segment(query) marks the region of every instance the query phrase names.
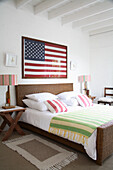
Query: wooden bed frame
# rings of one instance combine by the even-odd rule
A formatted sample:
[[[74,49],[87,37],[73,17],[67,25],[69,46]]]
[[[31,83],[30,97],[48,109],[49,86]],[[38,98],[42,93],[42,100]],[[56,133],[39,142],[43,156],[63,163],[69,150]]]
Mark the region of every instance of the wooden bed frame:
[[[26,94],[45,92],[50,92],[54,94],[57,94],[66,91],[72,91],[73,89],[73,84],[71,83],[67,83],[63,84],[37,84],[31,85],[25,84],[16,86],[16,97],[17,105],[23,107],[24,105],[22,101]],[[97,153],[97,158],[96,163],[100,165],[102,165],[103,161],[113,153],[113,121],[110,122],[97,128],[97,139],[96,143]],[[54,140],[64,144],[73,148],[77,150],[85,153],[84,147],[80,144],[77,144],[68,140],[49,133],[45,131],[31,125],[26,123],[20,122],[19,121],[20,126],[24,128],[40,134],[48,137]]]

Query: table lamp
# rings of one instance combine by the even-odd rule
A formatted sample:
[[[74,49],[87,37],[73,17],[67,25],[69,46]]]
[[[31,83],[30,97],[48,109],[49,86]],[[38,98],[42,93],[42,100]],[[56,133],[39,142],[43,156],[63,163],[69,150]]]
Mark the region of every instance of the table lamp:
[[[82,75],[78,77],[78,81],[81,82],[81,85],[84,81],[84,87],[85,93],[88,97],[89,95],[89,91],[87,86],[87,82],[91,81],[91,76],[89,75]],[[80,88],[82,89],[82,87]],[[82,91],[83,90],[81,90],[81,91]]]
[[[17,85],[17,75],[11,74],[8,75],[4,74],[5,75],[0,75],[0,85],[4,85],[2,86],[7,85],[8,85],[8,90],[6,93],[6,102],[5,106],[2,106],[2,108],[7,109],[14,108],[15,106],[10,105],[10,87],[9,86],[12,85]]]

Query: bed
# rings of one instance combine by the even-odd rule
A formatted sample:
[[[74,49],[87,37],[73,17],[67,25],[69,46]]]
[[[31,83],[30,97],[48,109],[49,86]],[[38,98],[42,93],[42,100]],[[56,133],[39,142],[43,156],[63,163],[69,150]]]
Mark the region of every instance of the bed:
[[[103,161],[110,156],[113,152],[113,121],[108,122],[108,123],[101,126],[97,128],[97,138],[96,143],[97,155],[97,159],[95,162],[100,165],[102,165]],[[16,86],[16,97],[17,105],[20,106],[24,106],[22,100],[25,96],[27,94],[45,92],[50,92],[54,94],[56,94],[67,91],[72,91],[73,89],[73,84],[71,83],[67,83],[63,84],[63,83],[61,84],[46,84],[24,85],[20,85]],[[21,127],[40,134],[50,138],[54,140],[64,144],[73,148],[77,150],[85,153],[86,152],[83,146],[80,144],[75,143],[63,138],[57,136],[47,132],[34,126],[24,122],[19,122]]]

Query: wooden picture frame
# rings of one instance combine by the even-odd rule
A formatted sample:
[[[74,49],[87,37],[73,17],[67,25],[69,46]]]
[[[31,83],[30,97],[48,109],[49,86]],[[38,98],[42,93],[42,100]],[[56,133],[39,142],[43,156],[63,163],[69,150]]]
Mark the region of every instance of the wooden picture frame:
[[[37,78],[67,78],[67,46],[62,45],[44,41],[30,38],[26,37],[22,37],[22,78],[28,79],[29,77],[30,79]]]

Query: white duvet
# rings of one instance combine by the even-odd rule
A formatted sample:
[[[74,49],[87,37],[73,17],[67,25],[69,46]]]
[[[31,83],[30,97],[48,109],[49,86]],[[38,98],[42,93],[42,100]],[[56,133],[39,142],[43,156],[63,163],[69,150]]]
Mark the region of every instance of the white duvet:
[[[47,111],[42,112],[34,109],[28,108],[26,110],[21,117],[20,120],[21,121],[28,123],[34,126],[44,130],[47,131],[48,131],[51,119],[55,116],[59,114],[57,113],[58,114],[52,114],[51,112]],[[86,152],[89,156],[90,157],[95,160],[96,160],[96,139],[97,131],[95,130],[93,134],[89,137],[88,141],[88,145],[84,145],[84,150],[85,148]],[[84,109],[82,107],[78,106],[74,107],[75,108],[71,107],[68,107],[68,111],[72,111],[80,109]],[[64,113],[58,113],[60,114],[66,114]]]

